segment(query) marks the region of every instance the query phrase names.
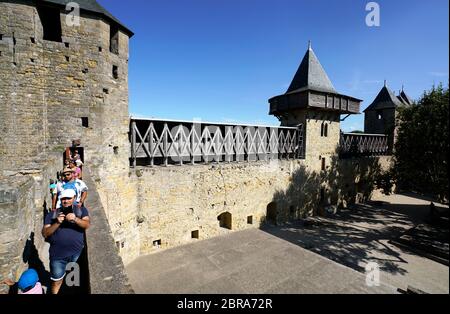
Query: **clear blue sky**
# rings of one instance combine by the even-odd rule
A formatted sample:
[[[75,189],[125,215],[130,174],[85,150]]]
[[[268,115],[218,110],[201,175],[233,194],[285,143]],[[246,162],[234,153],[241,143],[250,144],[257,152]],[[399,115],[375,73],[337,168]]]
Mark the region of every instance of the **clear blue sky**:
[[[312,40],[314,50],[337,90],[341,93],[363,99],[362,111],[372,102],[386,78],[389,88],[398,91],[404,83],[406,92],[415,100],[435,83],[448,84],[449,61],[449,0],[380,0],[381,27],[367,28],[365,6],[370,1],[356,0],[130,0],[99,0],[109,11],[136,33],[131,40],[129,71],[130,113],[142,116],[188,120],[199,118],[209,121],[250,123],[278,125],[277,119],[268,115],[268,98],[285,92],[307,48],[307,40]],[[363,129],[363,114],[347,119],[342,126],[343,130]]]

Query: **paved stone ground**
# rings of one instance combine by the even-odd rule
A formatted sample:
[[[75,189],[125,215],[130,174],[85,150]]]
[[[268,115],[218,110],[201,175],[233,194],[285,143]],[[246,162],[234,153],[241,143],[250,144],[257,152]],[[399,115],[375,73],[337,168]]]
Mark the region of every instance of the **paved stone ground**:
[[[139,258],[126,268],[133,287],[137,293],[299,293],[395,293],[398,287],[405,290],[410,286],[429,293],[449,293],[449,268],[443,265],[391,244],[389,240],[394,239],[415,225],[424,221],[429,213],[429,200],[418,198],[414,195],[381,196],[369,205],[360,205],[328,218],[319,217],[281,226],[270,226],[260,230],[254,229],[232,233],[225,236],[199,242]],[[381,287],[371,288],[365,284],[365,267],[368,262],[377,262],[381,268]]]
[[[173,293],[190,294],[202,293],[209,294],[232,294],[249,293],[253,294],[264,293],[272,294],[281,293],[291,294],[316,293],[395,293],[396,289],[386,285],[370,288],[366,284],[364,275],[261,230],[255,229],[250,229],[172,249],[139,258],[127,267],[127,272],[131,283],[136,293],[175,294]]]
[[[342,211],[336,216],[327,218],[317,217],[308,220],[309,224],[305,226],[305,222],[298,222],[280,227],[270,227],[265,229],[268,233],[310,250],[330,259],[364,273],[367,262],[377,262],[381,269],[381,281],[401,289],[406,290],[410,286],[428,293],[449,293],[449,267],[392,244],[388,242],[397,238],[407,230],[427,220],[429,213],[430,200],[417,198],[414,194],[403,195],[380,196],[370,205],[359,205],[350,210]],[[444,205],[436,204],[441,207]]]

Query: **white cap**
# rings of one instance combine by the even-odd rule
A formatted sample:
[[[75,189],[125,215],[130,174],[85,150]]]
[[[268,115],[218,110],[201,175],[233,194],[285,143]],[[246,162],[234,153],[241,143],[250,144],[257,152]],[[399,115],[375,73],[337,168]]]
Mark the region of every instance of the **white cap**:
[[[75,197],[76,196],[76,192],[75,191],[71,189],[66,189],[68,190],[64,190],[61,192],[60,199],[70,198],[71,199]]]
[[[76,164],[78,167],[84,164],[83,163],[79,158],[77,161],[76,159]]]

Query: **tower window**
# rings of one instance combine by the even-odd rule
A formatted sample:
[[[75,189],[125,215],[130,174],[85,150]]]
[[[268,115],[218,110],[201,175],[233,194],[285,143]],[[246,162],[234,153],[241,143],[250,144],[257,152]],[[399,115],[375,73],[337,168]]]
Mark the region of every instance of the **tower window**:
[[[379,109],[376,113],[377,117],[378,120],[382,120],[383,118],[383,112],[380,110]]]
[[[322,123],[321,128],[321,137],[328,137],[328,123]]]
[[[110,52],[111,52],[115,54],[119,54],[119,29],[117,25],[115,25],[111,24],[110,29]]]
[[[118,79],[119,77],[119,73],[118,66],[115,66],[114,64],[112,72],[114,79]]]
[[[36,9],[38,13],[43,29],[43,39],[45,40],[57,42],[62,42],[62,33],[60,12],[59,8],[57,8],[46,6],[38,5]]]
[[[326,169],[326,159],[324,158],[322,158],[321,162],[322,160],[322,168],[321,166],[322,171],[325,171]]]
[[[88,117],[83,117],[81,118],[82,126],[82,127],[87,128],[89,127],[89,121]]]

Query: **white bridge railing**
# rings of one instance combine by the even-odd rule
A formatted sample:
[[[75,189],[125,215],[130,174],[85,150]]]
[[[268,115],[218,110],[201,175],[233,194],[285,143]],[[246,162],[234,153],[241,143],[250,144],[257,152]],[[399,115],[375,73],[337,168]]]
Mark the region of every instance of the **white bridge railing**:
[[[147,119],[131,118],[130,129],[131,155],[131,164],[134,168],[138,165],[147,166],[177,164],[182,165],[186,163],[232,162],[280,159],[304,159],[304,144],[303,127],[278,127],[243,125],[235,125],[216,123]]]
[[[343,133],[341,133],[340,142],[340,146],[339,153],[342,158],[351,157],[376,156],[391,155],[391,150],[389,146],[389,138],[387,135],[375,134],[344,133]]]

